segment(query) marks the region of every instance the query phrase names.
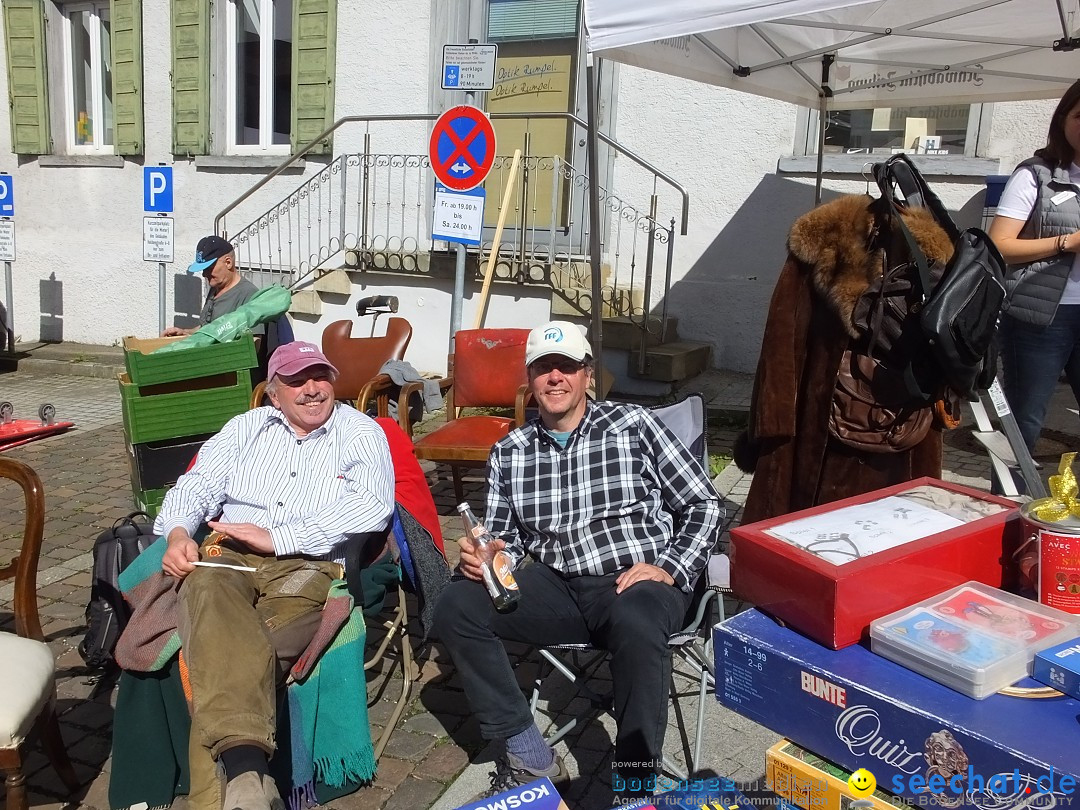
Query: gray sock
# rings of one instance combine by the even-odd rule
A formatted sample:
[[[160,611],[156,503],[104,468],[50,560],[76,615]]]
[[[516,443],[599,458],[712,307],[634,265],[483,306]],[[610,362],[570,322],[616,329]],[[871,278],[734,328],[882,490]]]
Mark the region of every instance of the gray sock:
[[[513,754],[527,768],[539,771],[547,770],[553,764],[555,757],[555,752],[545,741],[535,722],[522,732],[505,740],[507,752]]]

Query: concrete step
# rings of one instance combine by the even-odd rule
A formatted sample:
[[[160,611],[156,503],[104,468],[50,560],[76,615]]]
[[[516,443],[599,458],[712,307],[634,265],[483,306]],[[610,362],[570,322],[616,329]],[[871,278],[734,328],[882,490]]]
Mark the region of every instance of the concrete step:
[[[678,340],[677,318],[669,317],[666,330],[662,330],[662,319],[653,315],[648,317],[648,331],[643,330],[639,317],[632,320],[628,315],[603,319],[603,339],[605,347],[634,350],[639,349],[643,335],[647,346],[651,347]]]
[[[15,343],[14,351],[0,354],[0,371],[18,371],[112,379],[126,371],[123,348],[119,346],[106,346],[65,342],[57,343]]]
[[[711,344],[693,341],[676,341],[647,349],[646,354],[644,371],[638,374],[635,359],[631,358],[630,374],[636,377],[665,382],[676,382],[702,373],[709,365],[711,354]]]

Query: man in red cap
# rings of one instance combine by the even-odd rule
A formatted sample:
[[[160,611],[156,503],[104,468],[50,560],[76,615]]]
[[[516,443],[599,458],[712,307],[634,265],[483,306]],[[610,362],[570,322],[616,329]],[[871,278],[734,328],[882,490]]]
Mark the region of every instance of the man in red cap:
[[[369,417],[334,400],[333,381],[339,372],[314,344],[294,341],[277,349],[269,360],[267,392],[272,404],[236,416],[203,446],[192,469],[168,492],[154,527],[169,542],[161,568],[181,582],[179,626],[193,699],[192,736],[208,750],[226,776],[223,810],[284,810],[284,805],[266,765],[275,748],[276,711],[275,688],[314,636],[331,581],[341,577],[347,545],[359,535],[387,528],[394,502],[394,472],[384,432]],[[193,536],[204,522],[214,531],[201,550]],[[196,567],[199,562],[223,563],[233,567]]]

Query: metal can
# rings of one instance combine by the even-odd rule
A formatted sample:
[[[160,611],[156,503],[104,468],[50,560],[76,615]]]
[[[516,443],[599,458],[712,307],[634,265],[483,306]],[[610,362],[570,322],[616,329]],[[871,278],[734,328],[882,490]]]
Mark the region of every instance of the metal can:
[[[1080,614],[1080,520],[1070,517],[1062,521],[1053,523],[1042,520],[1031,509],[1032,503],[1027,503],[1020,510],[1021,524],[1023,531],[1023,545],[1032,544],[1037,548],[1038,564],[1035,586],[1040,603],[1074,614]]]

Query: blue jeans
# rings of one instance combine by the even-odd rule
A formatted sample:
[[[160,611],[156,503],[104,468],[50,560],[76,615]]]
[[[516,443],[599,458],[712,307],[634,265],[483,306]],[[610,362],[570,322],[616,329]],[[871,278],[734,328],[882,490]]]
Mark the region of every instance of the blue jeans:
[[[1002,319],[1000,333],[1004,392],[1029,451],[1033,451],[1043,425],[1051,396],[1063,371],[1079,404],[1080,400],[1080,344],[1080,305],[1059,305],[1053,321],[1049,325],[1042,327],[1019,321],[1006,315]]]

